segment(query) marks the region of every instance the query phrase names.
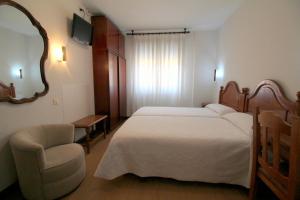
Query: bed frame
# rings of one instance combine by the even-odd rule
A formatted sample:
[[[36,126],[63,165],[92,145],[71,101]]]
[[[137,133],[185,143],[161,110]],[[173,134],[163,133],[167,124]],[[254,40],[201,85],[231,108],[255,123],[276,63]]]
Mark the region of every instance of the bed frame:
[[[250,195],[250,199],[253,199],[254,191],[256,187],[255,180],[256,182],[257,172],[262,179],[265,180],[269,188],[271,188],[274,193],[284,196],[286,196],[281,194],[282,188],[288,188],[288,194],[290,191],[289,185],[296,187],[297,180],[290,177],[281,175],[280,169],[274,167],[276,161],[280,163],[287,161],[289,170],[289,174],[293,173],[297,177],[298,173],[296,167],[295,162],[298,162],[296,155],[299,151],[299,142],[296,137],[295,132],[291,133],[291,130],[287,128],[295,116],[300,116],[300,92],[297,92],[297,101],[292,101],[287,98],[279,84],[272,80],[263,80],[247,98],[246,105],[246,110],[254,115],[253,120],[253,127],[254,131],[253,138],[253,159],[251,176]],[[270,120],[269,116],[265,116],[264,120],[265,122],[263,128],[258,121],[258,114],[264,111],[273,111],[277,117],[278,116],[287,123],[279,122],[275,120]],[[265,174],[269,175],[269,179],[280,180],[278,177],[282,178],[283,176],[286,181],[285,187],[281,186],[279,191],[277,182],[275,180],[275,186],[268,178],[264,177]],[[267,161],[268,157],[264,158],[260,156],[262,145],[265,147],[262,150],[262,155],[274,155],[272,160],[273,164],[271,167]],[[292,131],[299,131],[299,124],[297,124],[298,120],[293,126]],[[265,162],[263,167],[259,169],[257,167],[263,158]],[[261,131],[265,131],[263,135],[261,135]],[[259,173],[263,170],[263,174]]]
[[[245,112],[245,107],[246,109],[245,103],[246,105],[246,99],[248,95],[249,91],[249,89],[247,88],[242,88],[242,93],[240,90],[237,83],[233,81],[229,81],[225,87],[221,86],[219,94],[219,104],[222,104],[233,108],[239,112]]]
[[[258,85],[254,91],[249,95],[249,88],[242,88],[241,92],[238,85],[235,81],[228,82],[226,86],[220,88],[219,95],[219,103],[233,108],[239,112],[243,112],[254,113],[258,106],[261,110],[267,110],[276,112],[280,116],[286,121],[290,122],[293,115],[300,116],[300,90],[297,94],[297,100],[293,101],[289,100],[285,95],[281,87],[278,83],[273,80],[265,80],[258,84]]]
[[[5,85],[4,83],[0,81],[0,99],[4,99],[10,97],[14,98],[16,97],[15,94],[15,88],[13,84],[14,83],[10,83],[10,86]]]
[[[300,116],[300,92],[297,92],[297,101],[292,101],[287,98],[279,84],[272,80],[265,80],[258,84],[258,85],[254,91],[247,97],[245,107],[246,112],[256,115],[258,108],[260,112],[267,111],[271,111],[282,118],[282,119],[288,123],[291,123],[294,116]],[[280,140],[281,144],[281,153],[284,158],[288,158],[289,153],[289,149],[291,142],[289,137],[282,135]],[[253,127],[257,127],[257,120],[254,119],[253,123]]]
[[[277,115],[281,116],[284,121],[291,122],[292,115],[296,115],[300,116],[300,92],[297,93],[297,101],[292,101],[287,98],[279,84],[272,80],[263,80],[256,88],[246,99],[245,110],[246,112],[255,113],[257,106],[261,110],[266,110],[275,112]]]

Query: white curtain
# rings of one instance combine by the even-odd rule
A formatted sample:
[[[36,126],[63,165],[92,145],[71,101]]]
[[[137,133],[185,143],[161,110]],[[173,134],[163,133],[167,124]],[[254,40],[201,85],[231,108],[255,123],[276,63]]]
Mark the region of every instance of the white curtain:
[[[187,34],[174,34],[170,35],[152,35],[128,36],[126,40],[127,74],[127,104],[128,115],[130,115],[142,106],[193,106],[194,74],[194,52],[191,37]]]

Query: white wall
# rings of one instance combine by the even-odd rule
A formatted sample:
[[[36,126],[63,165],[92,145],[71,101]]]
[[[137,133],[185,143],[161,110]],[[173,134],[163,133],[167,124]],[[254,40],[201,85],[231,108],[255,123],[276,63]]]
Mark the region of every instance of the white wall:
[[[300,90],[300,12],[300,0],[245,0],[238,11],[226,21],[220,32],[219,64],[219,68],[224,68],[224,79],[219,79],[219,85],[233,79],[238,82],[241,87],[249,87],[253,90],[258,83],[264,79],[272,79],[278,81],[291,99],[296,99],[295,93]]]
[[[17,97],[27,95],[30,90],[31,81],[29,76],[26,76],[21,80],[15,73],[19,71],[19,68],[22,68],[23,72],[28,70],[27,65],[28,65],[27,48],[28,43],[27,39],[28,37],[24,34],[18,33],[5,28],[0,27],[0,45],[1,43],[0,50],[1,51],[0,58],[0,79],[4,84],[8,85],[13,82],[15,87]]]
[[[39,34],[38,36],[29,36],[28,39],[27,44],[28,42],[27,52],[29,72],[28,75],[30,75],[32,92],[33,91],[36,92],[42,92],[44,89],[44,85],[41,78],[40,73],[40,58],[42,55],[44,47],[42,38]]]
[[[212,102],[214,97],[212,92],[215,84],[213,79],[214,77],[214,68],[215,70],[217,65],[218,31],[194,31],[195,37],[195,61],[195,77],[194,106],[200,107],[202,103]]]
[[[49,48],[49,56],[45,67],[46,73],[46,77],[49,83],[50,89],[49,93],[45,96],[32,103],[18,105],[14,105],[6,103],[0,103],[0,191],[5,188],[16,180],[16,175],[8,143],[9,138],[16,130],[26,127],[41,124],[70,122],[75,120],[88,114],[94,113],[93,92],[92,58],[91,47],[83,46],[73,41],[70,37],[70,23],[74,12],[79,14],[79,7],[82,7],[79,0],[43,0],[35,1],[15,0],[30,11],[46,30],[48,35],[50,47]],[[62,45],[66,46],[67,52],[67,63],[58,63],[53,57],[53,48]],[[58,105],[53,105],[53,99],[58,100]]]

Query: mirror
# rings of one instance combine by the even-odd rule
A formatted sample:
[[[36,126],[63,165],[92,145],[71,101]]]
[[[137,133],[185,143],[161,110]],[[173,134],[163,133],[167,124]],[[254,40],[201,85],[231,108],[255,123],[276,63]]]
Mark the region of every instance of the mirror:
[[[22,6],[10,0],[0,0],[0,82],[0,100],[17,104],[22,103],[31,102],[44,95],[48,92],[49,87],[45,78],[44,65],[48,52],[48,40],[46,31],[41,26],[37,20]]]

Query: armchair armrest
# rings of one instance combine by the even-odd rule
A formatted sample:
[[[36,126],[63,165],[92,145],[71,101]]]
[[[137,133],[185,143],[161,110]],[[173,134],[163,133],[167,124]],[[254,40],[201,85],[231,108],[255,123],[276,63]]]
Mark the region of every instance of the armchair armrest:
[[[27,159],[31,160],[30,164],[32,165],[36,165],[37,168],[42,169],[45,167],[45,155],[44,148],[41,144],[34,142],[26,137],[28,135],[23,133],[25,132],[19,132],[11,137],[9,142],[13,153],[15,158],[18,158],[14,160],[17,162],[21,162],[23,166],[26,165]]]
[[[48,148],[54,146],[60,145],[73,143],[74,141],[74,125],[72,124],[50,124],[48,125],[43,125],[42,128],[45,134],[47,142],[45,148]]]

